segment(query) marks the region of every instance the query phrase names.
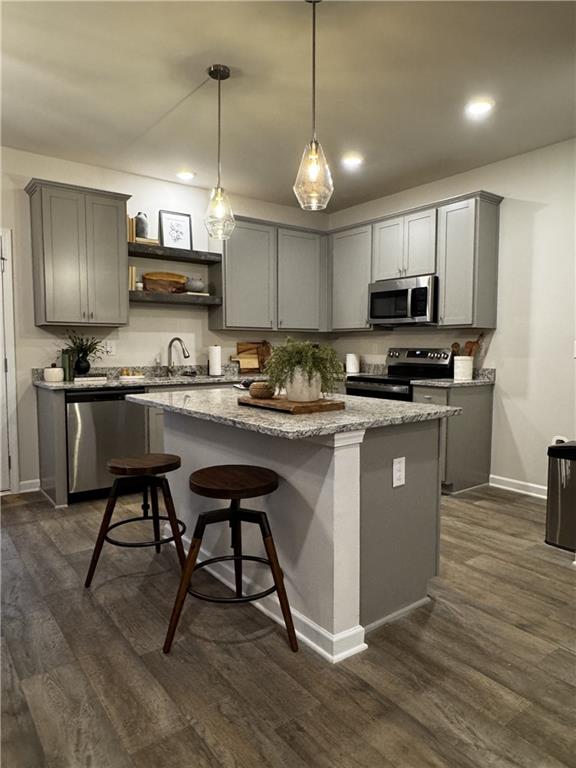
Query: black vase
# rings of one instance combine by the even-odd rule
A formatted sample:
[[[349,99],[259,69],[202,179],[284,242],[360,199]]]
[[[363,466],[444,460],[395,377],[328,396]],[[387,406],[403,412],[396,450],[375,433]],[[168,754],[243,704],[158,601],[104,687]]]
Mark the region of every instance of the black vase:
[[[74,366],[74,372],[78,375],[85,375],[89,373],[90,367],[90,363],[87,358],[83,357],[77,357]]]
[[[135,218],[135,233],[137,237],[148,238],[148,222],[146,214],[142,212],[138,212]]]

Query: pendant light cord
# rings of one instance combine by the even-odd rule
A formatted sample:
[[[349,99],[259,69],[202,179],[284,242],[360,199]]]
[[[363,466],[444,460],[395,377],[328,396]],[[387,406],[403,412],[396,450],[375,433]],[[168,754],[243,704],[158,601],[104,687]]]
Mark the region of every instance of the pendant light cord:
[[[312,5],[313,10],[312,33],[312,140],[316,142],[316,4],[313,0]]]
[[[219,188],[221,185],[221,79],[219,76],[217,81],[218,85],[218,129],[217,152],[217,187]]]

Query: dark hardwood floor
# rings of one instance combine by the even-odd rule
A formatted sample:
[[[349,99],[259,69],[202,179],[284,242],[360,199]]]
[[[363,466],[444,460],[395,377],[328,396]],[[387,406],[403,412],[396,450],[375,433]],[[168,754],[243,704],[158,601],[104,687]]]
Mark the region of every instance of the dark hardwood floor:
[[[487,488],[443,500],[442,572],[431,586],[432,602],[369,635],[369,650],[333,667],[304,646],[294,655],[286,644],[285,631],[250,606],[221,606],[188,600],[170,657],[160,651],[178,581],[175,551],[128,550],[106,545],[90,592],[83,584],[104,503],[78,504],[66,511],[54,511],[37,493],[2,498],[2,767],[7,768],[253,768],[258,767],[317,768],[557,768],[576,765],[576,572],[569,554],[543,545],[544,504],[540,500]],[[224,589],[202,573],[202,589]],[[122,515],[138,508],[133,499],[122,501]]]

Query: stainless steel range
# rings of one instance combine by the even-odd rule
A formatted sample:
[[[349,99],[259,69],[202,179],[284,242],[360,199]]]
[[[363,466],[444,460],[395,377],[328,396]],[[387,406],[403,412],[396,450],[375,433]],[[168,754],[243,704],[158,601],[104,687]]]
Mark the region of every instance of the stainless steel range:
[[[411,381],[421,379],[453,378],[453,356],[450,349],[438,348],[390,348],[387,355],[387,374],[360,374],[348,375],[346,383],[346,393],[352,395],[409,401],[413,400]]]

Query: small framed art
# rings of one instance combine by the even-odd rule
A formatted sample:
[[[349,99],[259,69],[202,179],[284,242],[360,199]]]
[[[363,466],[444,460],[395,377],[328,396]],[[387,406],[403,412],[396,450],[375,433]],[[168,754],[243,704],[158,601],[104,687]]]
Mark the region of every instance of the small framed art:
[[[190,214],[161,210],[159,212],[159,239],[162,246],[169,248],[174,248],[188,250],[192,250],[192,229],[191,218]]]

